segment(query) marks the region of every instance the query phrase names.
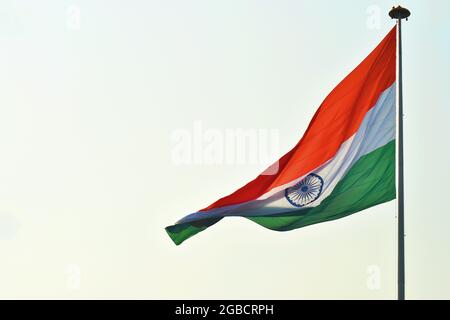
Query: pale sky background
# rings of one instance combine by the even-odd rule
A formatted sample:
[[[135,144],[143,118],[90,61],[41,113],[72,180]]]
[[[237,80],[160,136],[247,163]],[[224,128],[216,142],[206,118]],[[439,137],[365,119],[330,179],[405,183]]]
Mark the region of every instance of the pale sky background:
[[[164,227],[229,193],[255,177],[266,166],[290,149],[300,139],[312,116],[329,91],[365,57],[395,24],[387,15],[395,1],[204,0],[50,1],[3,0],[0,5],[0,246],[0,298],[59,298],[214,299],[218,298],[311,299],[396,299],[396,216],[395,200],[343,219],[283,233],[271,231],[240,217],[226,219],[177,247],[165,233]],[[406,294],[411,299],[450,298],[450,208],[449,204],[450,68],[450,1],[401,1],[413,14],[404,27],[404,77],[406,213]],[[173,158],[173,133],[182,130],[193,133],[194,122],[200,121],[204,128],[219,131],[242,129],[276,131],[280,139],[266,163],[252,164],[176,165]]]

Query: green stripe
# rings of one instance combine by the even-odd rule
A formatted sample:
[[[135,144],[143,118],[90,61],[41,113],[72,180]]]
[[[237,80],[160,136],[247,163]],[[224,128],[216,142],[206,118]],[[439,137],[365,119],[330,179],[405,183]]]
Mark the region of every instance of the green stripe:
[[[338,219],[373,206],[395,199],[396,194],[395,185],[395,139],[391,142],[362,157],[354,164],[328,197],[322,201],[319,206],[280,214],[248,217],[247,218],[269,229],[280,231],[286,231],[322,222]],[[166,228],[167,233],[177,245],[195,234],[204,230],[223,218],[213,218],[190,223],[178,224]]]
[[[286,231],[322,222],[338,219],[379,204],[395,199],[396,195],[395,182],[395,139],[391,142],[362,157],[351,167],[349,171],[344,177],[336,186],[332,192],[319,206],[287,213],[269,216],[249,217],[249,219],[269,229],[280,231]]]
[[[166,231],[176,245],[180,244],[187,239],[198,233],[202,231],[221,220],[223,218],[209,218],[211,219],[206,219],[193,222],[177,224],[165,228]]]

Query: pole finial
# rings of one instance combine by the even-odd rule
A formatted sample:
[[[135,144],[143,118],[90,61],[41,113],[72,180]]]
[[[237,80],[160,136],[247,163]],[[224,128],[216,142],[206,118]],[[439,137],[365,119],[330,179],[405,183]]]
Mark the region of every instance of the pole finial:
[[[392,19],[397,19],[399,20],[404,19],[408,20],[408,18],[410,15],[411,14],[409,10],[399,5],[400,6],[394,7],[390,10],[389,15]]]

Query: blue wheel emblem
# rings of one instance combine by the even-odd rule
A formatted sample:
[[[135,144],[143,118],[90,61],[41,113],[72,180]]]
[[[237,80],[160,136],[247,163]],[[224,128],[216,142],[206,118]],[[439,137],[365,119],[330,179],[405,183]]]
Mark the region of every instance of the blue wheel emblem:
[[[304,178],[293,186],[285,189],[285,197],[293,206],[298,207],[302,207],[314,201],[321,195],[323,186],[323,180],[318,174],[311,173]]]

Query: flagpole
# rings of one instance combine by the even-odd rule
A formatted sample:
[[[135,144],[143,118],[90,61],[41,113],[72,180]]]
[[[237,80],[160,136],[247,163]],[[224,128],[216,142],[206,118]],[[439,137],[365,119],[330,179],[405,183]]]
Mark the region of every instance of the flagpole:
[[[405,236],[404,229],[404,165],[403,142],[403,99],[402,76],[402,43],[401,22],[402,18],[407,20],[410,15],[410,11],[408,9],[399,6],[393,7],[389,14],[390,18],[397,19],[398,41],[398,119],[398,177],[398,197],[397,195],[398,203],[398,300],[405,300],[405,260],[404,237]]]

